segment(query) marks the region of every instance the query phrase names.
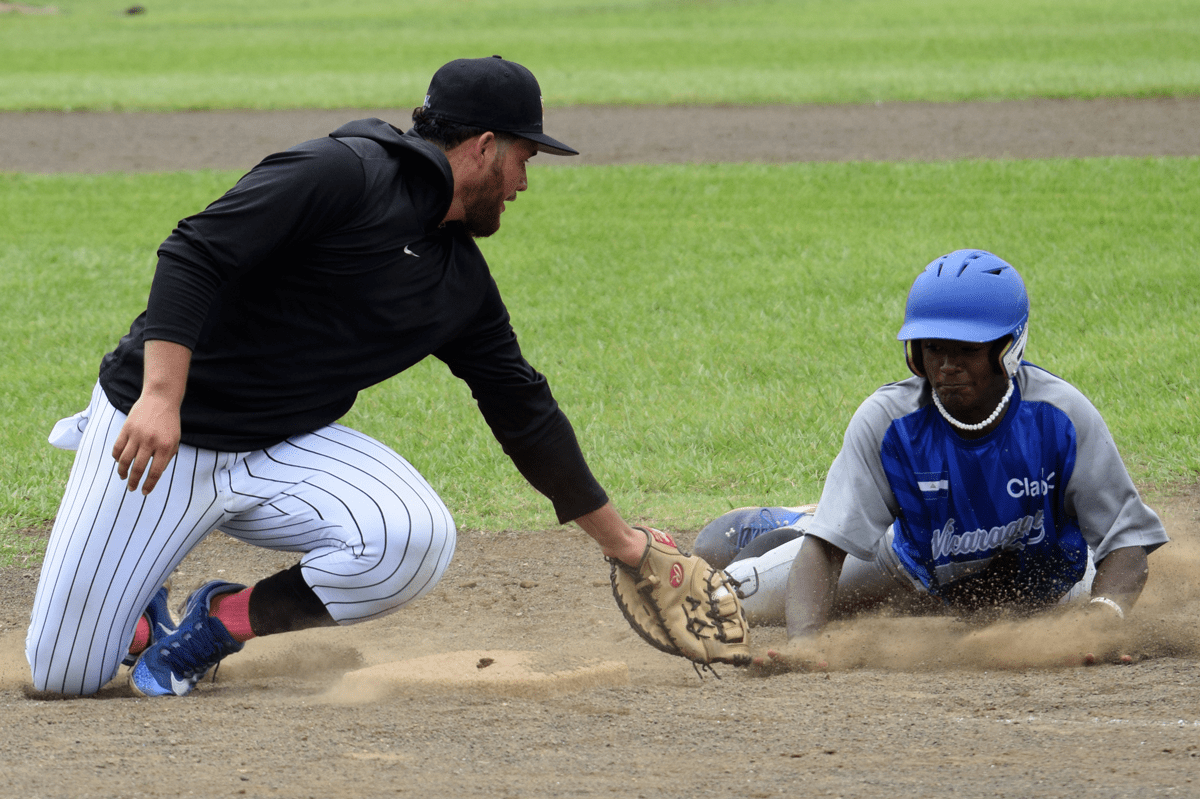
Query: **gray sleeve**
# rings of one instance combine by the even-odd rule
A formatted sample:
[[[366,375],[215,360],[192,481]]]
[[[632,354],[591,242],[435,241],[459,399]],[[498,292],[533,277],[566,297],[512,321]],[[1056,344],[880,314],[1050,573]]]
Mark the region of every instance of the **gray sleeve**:
[[[845,432],[842,448],[830,467],[814,518],[807,531],[862,560],[874,560],[877,543],[899,513],[899,507],[886,476],[880,455],[883,438],[893,420],[914,408],[920,382],[906,381],[881,388],[860,405]]]
[[[1169,540],[1158,516],[1142,501],[1100,413],[1084,395],[1068,383],[1041,370],[1024,369],[1028,385],[1021,388],[1025,400],[1049,402],[1065,412],[1076,429],[1077,446],[1075,466],[1066,488],[1065,511],[1078,519],[1083,538],[1094,551],[1097,564],[1115,549],[1142,545],[1148,553]]]

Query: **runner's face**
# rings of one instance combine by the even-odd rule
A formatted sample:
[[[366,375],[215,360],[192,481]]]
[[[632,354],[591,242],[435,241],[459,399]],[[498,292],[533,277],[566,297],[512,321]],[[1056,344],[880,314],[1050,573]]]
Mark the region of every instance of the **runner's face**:
[[[994,411],[1007,391],[1008,381],[1006,376],[993,371],[990,355],[991,344],[947,340],[925,339],[921,344],[924,371],[945,408],[953,417],[967,424],[975,424],[984,420]]]
[[[507,146],[497,142],[495,159],[471,198],[465,204],[464,223],[471,235],[478,237],[490,236],[500,228],[500,216],[505,208],[505,203],[515,200],[517,192],[527,190],[526,162],[537,153],[536,144],[526,139],[518,138]]]

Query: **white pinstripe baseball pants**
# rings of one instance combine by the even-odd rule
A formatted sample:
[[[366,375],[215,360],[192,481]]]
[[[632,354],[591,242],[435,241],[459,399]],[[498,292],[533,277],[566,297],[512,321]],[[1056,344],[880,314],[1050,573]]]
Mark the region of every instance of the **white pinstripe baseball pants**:
[[[425,479],[404,458],[374,439],[336,424],[255,452],[223,453],[183,445],[151,495],[127,491],[110,453],[126,416],[114,408],[97,385],[43,564],[25,647],[36,689],[69,694],[93,694],[115,676],[138,620],[155,592],[192,548],[215,529],[256,546],[302,553],[302,576],[340,625],[385,616],[434,588],[451,560],[457,534],[449,511]]]

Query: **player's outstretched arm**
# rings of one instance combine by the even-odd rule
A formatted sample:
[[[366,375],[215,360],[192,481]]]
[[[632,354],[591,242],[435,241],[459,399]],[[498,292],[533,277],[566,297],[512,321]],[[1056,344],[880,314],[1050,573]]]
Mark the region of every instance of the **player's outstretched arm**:
[[[845,551],[820,538],[808,534],[805,539],[789,573],[785,605],[788,640],[811,637],[816,634],[829,620],[836,596],[837,584],[846,555]]]
[[[1121,614],[1129,611],[1140,596],[1148,577],[1148,561],[1144,547],[1133,546],[1113,550],[1098,564],[1092,586],[1092,595],[1097,604],[1107,604],[1099,602],[1099,598],[1104,598],[1116,603],[1121,608]]]
[[[1093,623],[1100,622],[1103,628],[1093,626],[1089,627],[1097,636],[1090,644],[1090,649],[1080,654],[1078,664],[1091,665],[1101,661],[1125,664],[1136,662],[1136,655],[1113,647],[1106,638],[1113,625],[1119,625],[1137,601],[1148,577],[1148,564],[1145,550],[1141,545],[1114,549],[1097,566],[1096,574],[1093,580],[1091,601],[1083,606],[1083,612],[1089,616]],[[1076,665],[1076,661],[1068,660],[1069,664]]]
[[[181,436],[180,408],[185,391],[192,350],[176,343],[149,339],[145,344],[145,364],[142,394],[131,409],[115,443],[112,455],[116,462],[119,478],[127,481],[129,491],[134,491],[141,482],[143,495],[149,495],[178,449]]]
[[[829,620],[836,597],[838,581],[847,552],[813,535],[806,535],[789,573],[785,601],[785,609],[788,643],[782,650],[767,650],[768,659],[756,658],[754,664],[763,674],[797,670],[822,670],[828,667],[815,641],[815,636]]]
[[[599,544],[604,555],[634,567],[639,566],[647,545],[645,533],[633,529],[620,515],[609,502],[600,508],[576,519],[575,522]]]

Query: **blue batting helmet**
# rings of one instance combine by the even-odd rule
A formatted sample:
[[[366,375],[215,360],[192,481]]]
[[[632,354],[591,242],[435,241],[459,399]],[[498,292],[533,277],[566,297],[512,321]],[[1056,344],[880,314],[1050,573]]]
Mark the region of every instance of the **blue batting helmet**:
[[[907,342],[922,339],[939,339],[975,342],[991,342],[1007,339],[1007,345],[998,353],[999,365],[1010,378],[1017,372],[1028,337],[1029,299],[1022,279],[1014,267],[992,253],[981,250],[965,249],[952,252],[931,262],[914,281],[907,298],[904,323],[896,338],[906,343],[906,355],[910,367],[917,375],[924,376],[918,346],[909,346]]]

